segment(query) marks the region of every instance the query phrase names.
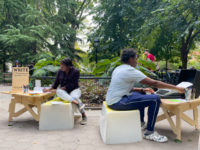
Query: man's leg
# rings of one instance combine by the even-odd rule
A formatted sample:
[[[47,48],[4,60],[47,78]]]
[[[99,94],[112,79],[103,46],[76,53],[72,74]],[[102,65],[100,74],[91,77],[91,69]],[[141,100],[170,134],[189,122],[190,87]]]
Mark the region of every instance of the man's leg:
[[[148,110],[148,117],[147,130],[152,131],[154,130],[154,127],[156,120],[159,108],[161,102],[159,96],[154,94],[148,95],[142,94],[138,92],[133,92],[132,95],[123,97],[119,102],[111,106],[110,107],[114,109],[121,110],[129,110],[138,109],[143,111],[140,114],[144,115],[143,114],[143,112],[144,107],[149,107]],[[143,118],[141,118],[141,121],[143,121]]]
[[[154,134],[154,128],[157,116],[159,110],[160,102],[161,104],[160,97],[157,95],[152,94],[150,95],[144,95],[138,92],[133,92],[132,95],[123,97],[119,102],[110,106],[109,107],[113,109],[120,110],[128,110],[139,109],[139,110],[145,107],[148,107],[148,118],[147,129],[144,134],[144,137],[147,139],[153,140],[159,142],[165,142],[167,141],[167,137],[163,136],[160,136],[158,133]],[[151,137],[149,138],[148,136],[150,135]]]
[[[146,108],[142,107],[139,109],[140,113],[140,117],[141,125],[142,129],[145,129],[145,120],[144,122],[145,109]]]
[[[145,108],[144,107],[139,109],[140,113],[140,121],[143,122],[144,122],[144,110]]]

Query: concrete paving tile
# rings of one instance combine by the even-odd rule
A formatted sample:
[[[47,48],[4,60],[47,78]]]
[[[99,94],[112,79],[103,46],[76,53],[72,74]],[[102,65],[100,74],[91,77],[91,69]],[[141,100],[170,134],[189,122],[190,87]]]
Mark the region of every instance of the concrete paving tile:
[[[104,144],[101,138],[99,130],[99,119],[100,111],[86,111],[88,117],[88,121],[87,125],[83,126],[76,122],[74,129],[70,130],[58,131],[39,131],[39,124],[32,117],[28,112],[19,117],[15,118],[13,122],[11,122],[12,126],[8,126],[8,108],[11,96],[7,95],[0,94],[1,99],[0,100],[0,150],[49,150],[98,150],[131,150],[135,149],[140,150],[167,150],[171,149],[182,150],[196,150],[198,146],[199,131],[193,129],[195,128],[182,121],[182,143],[174,143],[175,136],[171,130],[169,124],[166,120],[160,122],[156,124],[155,130],[161,134],[165,135],[169,138],[168,142],[163,144],[150,141],[144,140],[138,143],[126,144],[112,145],[108,145]],[[5,87],[0,85],[0,91],[4,91],[12,88],[10,87]],[[189,111],[185,113],[190,116],[194,115]],[[17,109],[23,108],[21,105],[17,105]]]
[[[95,150],[95,147],[91,145],[79,145],[77,148],[77,150]]]
[[[78,146],[76,143],[62,143],[64,144],[60,145],[60,150],[76,150]]]
[[[105,147],[107,146],[103,147],[96,147],[95,150],[113,150],[113,148],[109,147]]]
[[[77,140],[76,136],[71,136],[65,135],[67,136],[62,136],[60,140],[61,141],[64,143],[72,142],[71,143],[78,141]]]
[[[47,150],[45,145],[40,145],[34,144],[36,145],[32,145],[28,148],[24,150]]]
[[[19,150],[21,149],[22,150],[28,149],[30,147],[30,143],[26,143],[20,142],[22,143],[17,143],[16,145],[12,147],[13,148],[9,150],[16,150],[14,149]]]
[[[0,146],[0,150],[12,150],[13,148],[14,147],[8,146]]]

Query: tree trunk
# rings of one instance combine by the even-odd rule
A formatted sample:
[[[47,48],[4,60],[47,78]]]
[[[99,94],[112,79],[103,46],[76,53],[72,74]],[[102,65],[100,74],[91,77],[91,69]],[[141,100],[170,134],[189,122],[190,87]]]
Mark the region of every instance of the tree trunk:
[[[76,38],[76,31],[75,26],[72,25],[73,30],[74,28],[75,33],[70,36],[71,44],[70,45],[70,49],[74,49],[75,48]]]
[[[193,35],[192,34],[194,30],[194,29],[192,26],[189,30],[189,32],[187,36],[181,38],[181,49],[180,47],[181,55],[182,67],[183,69],[187,69],[188,55],[190,49],[192,45],[194,37],[198,35],[198,32]]]
[[[120,57],[120,51],[116,52],[118,53],[118,57]]]
[[[181,57],[182,65],[182,69],[187,69],[187,63],[188,59],[187,56],[188,58],[188,53],[189,51],[187,49],[187,44],[185,42],[184,38],[182,38],[182,45],[180,50],[181,52]]]
[[[166,59],[166,73],[168,69],[168,59]]]
[[[6,72],[6,63],[4,58],[3,61],[3,72]]]
[[[168,47],[165,47],[165,53],[167,53],[166,58],[165,56],[166,62],[166,74],[168,70],[168,62],[170,57],[169,54],[170,56],[169,49]]]
[[[188,57],[187,59],[188,55],[187,51],[183,50],[181,56],[182,63],[182,67],[183,69],[187,69],[187,65]]]
[[[37,43],[35,43],[37,42],[33,43],[31,47],[32,47],[32,51],[35,56],[37,53]]]
[[[6,72],[6,59],[5,50],[3,50],[3,60],[2,58],[3,66],[3,72]]]
[[[40,10],[40,0],[37,0],[37,10]]]
[[[70,49],[74,49],[75,48],[75,44],[76,40],[77,32],[76,32],[78,28],[77,24],[74,22],[70,23],[73,25],[71,26],[75,33],[71,35],[70,40],[71,40]],[[75,8],[73,7],[71,8],[72,14],[75,14]],[[67,19],[67,16],[66,17]]]

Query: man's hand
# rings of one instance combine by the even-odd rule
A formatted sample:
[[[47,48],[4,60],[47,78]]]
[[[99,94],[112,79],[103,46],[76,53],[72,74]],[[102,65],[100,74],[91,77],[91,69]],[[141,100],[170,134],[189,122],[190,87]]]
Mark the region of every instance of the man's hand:
[[[62,87],[59,89],[66,90],[66,87]]]
[[[150,93],[153,94],[154,92],[155,91],[151,88],[145,88],[142,90],[146,93]]]

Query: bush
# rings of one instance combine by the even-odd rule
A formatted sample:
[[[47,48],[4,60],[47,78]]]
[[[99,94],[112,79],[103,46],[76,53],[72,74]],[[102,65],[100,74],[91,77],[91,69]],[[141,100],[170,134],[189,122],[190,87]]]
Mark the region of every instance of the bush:
[[[35,80],[41,80],[41,85],[42,87],[46,87],[51,86],[54,82],[55,79],[51,79],[47,78],[43,79],[45,78],[42,79],[38,77],[39,78],[35,77],[37,78],[30,78],[30,89],[32,90],[35,86]]]
[[[107,86],[105,85],[101,85],[99,81],[95,80],[81,80],[80,85],[80,89],[81,87],[82,94],[81,98],[83,102],[84,103],[88,106],[93,106],[97,104],[102,104],[103,101],[105,101],[105,97],[107,92]]]

